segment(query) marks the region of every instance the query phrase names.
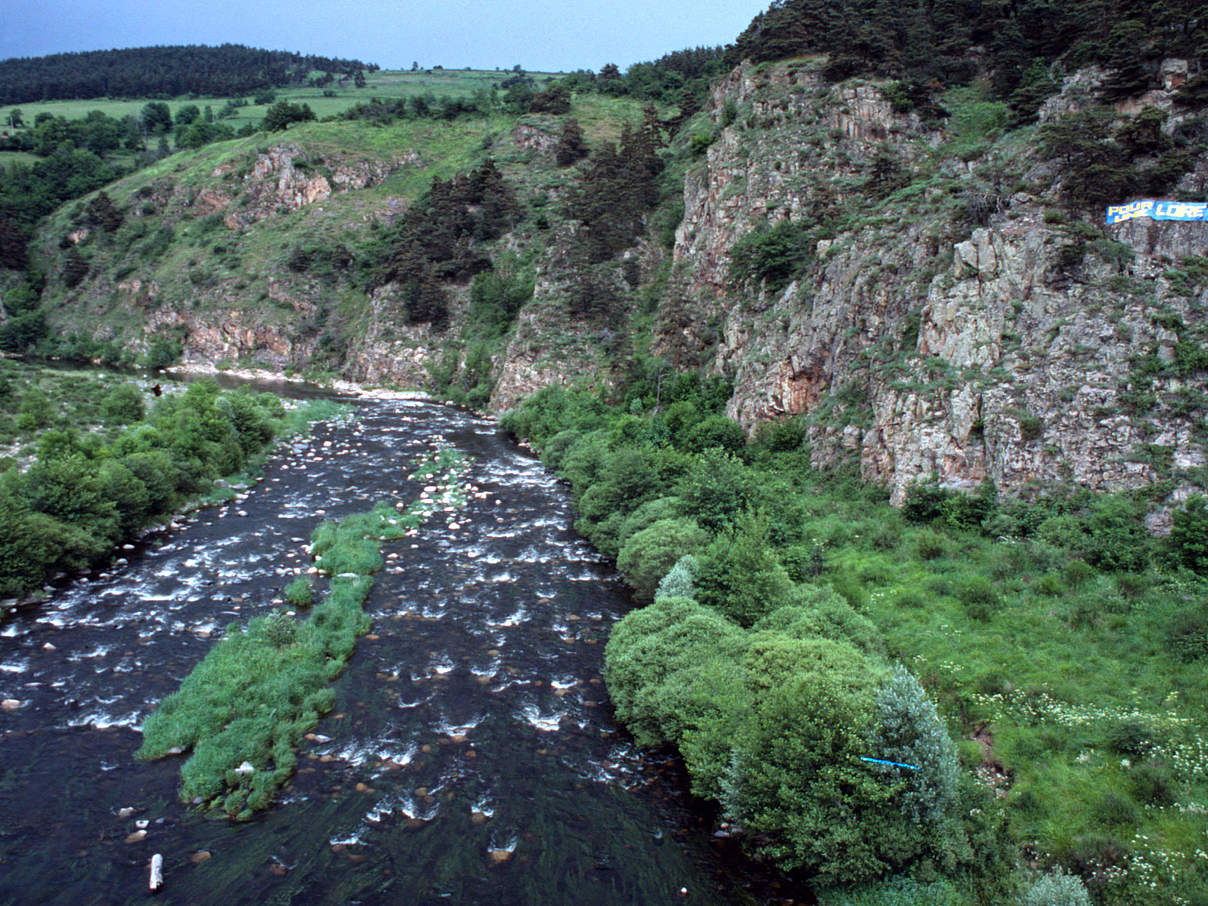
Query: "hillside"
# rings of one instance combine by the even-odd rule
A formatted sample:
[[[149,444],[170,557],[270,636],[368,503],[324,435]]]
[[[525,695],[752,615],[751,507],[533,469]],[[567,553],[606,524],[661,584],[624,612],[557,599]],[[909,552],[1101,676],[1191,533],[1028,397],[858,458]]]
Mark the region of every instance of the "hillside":
[[[409,212],[437,179],[449,180],[491,158],[518,197],[506,243],[486,244],[499,272],[543,270],[541,255],[557,253],[551,237],[566,231],[564,170],[553,159],[561,125],[555,116],[498,116],[435,120],[303,124],[281,137],[258,136],[173,156],[107,188],[106,196],[121,218],[109,231],[90,222],[89,201],[62,209],[46,222],[35,248],[48,267],[47,314],[64,331],[144,349],[161,334],[183,341],[186,358],[300,371],[328,371],[359,379],[431,386],[433,370],[448,357],[456,373],[459,348],[484,326],[467,320],[472,272],[445,282],[452,311],[448,327],[405,315],[406,280],[377,280]],[[618,137],[625,122],[641,120],[640,106],[627,100],[587,96],[574,109],[587,143],[598,145]]]
[[[1016,887],[1027,906],[1059,902],[1112,904],[1204,902],[1203,681],[1208,463],[1208,239],[1203,222],[1104,221],[1104,206],[1144,198],[1202,200],[1208,185],[1208,137],[1194,22],[1179,30],[1172,7],[1076,3],[1051,21],[1073,48],[1046,37],[1036,5],[910,4],[904,19],[884,4],[785,1],[758,19],[729,52],[733,66],[698,93],[717,56],[703,51],[686,71],[640,70],[649,90],[630,92],[619,73],[574,73],[563,86],[515,81],[475,101],[384,98],[345,114],[176,153],[61,207],[40,223],[28,257],[45,283],[39,300],[17,299],[50,326],[38,349],[66,356],[243,366],[427,390],[499,414],[571,483],[582,534],[617,563],[640,603],[609,642],[607,681],[619,714],[641,744],[676,746],[699,794],[719,802],[721,828],[837,906],[885,902],[899,888],[902,902],[1001,903]],[[858,764],[873,743],[935,764],[882,786]],[[928,52],[878,55],[863,21]],[[945,45],[937,24],[965,10],[969,25]],[[1119,49],[1137,27],[1153,28],[1128,65]],[[886,727],[899,718],[926,738],[895,742]]]
[[[1176,191],[1192,196],[1203,186],[1204,169],[1192,112],[1174,105],[1184,70],[1171,61],[1167,87],[1110,108],[1095,107],[1090,93],[1102,70],[1079,71],[1041,111],[1039,124],[1011,129],[1009,110],[970,86],[941,97],[947,118],[895,111],[885,83],[858,79],[828,85],[816,63],[742,65],[716,86],[708,104],[663,152],[662,201],[642,215],[656,229],[598,261],[576,259],[568,194],[581,176],[552,159],[561,119],[546,114],[388,124],[328,123],[296,127],[279,140],[260,136],[170,158],[106,190],[125,218],[114,234],[88,229],[75,205],[49,219],[37,245],[51,278],[46,297],[52,320],[98,338],[140,344],[165,330],[181,337],[188,357],[423,385],[489,386],[492,407],[503,410],[551,378],[608,372],[618,350],[649,346],[674,365],[703,365],[736,378],[729,412],[746,426],[798,413],[808,415],[817,464],[854,455],[866,477],[889,483],[899,501],[909,483],[935,475],[946,485],[973,488],[989,477],[1003,490],[1066,481],[1102,489],[1154,487],[1158,504],[1204,486],[1200,358],[1205,328],[1199,306],[1198,225],[1136,221],[1102,230],[1097,206],[1072,196],[1062,162],[1047,157],[1057,123],[1105,116],[1118,136],[1143,115],[1156,117],[1160,146],[1179,153],[1135,157],[1177,161]],[[503,349],[470,311],[470,273],[445,282],[453,306],[448,329],[398,317],[398,285],[375,285],[368,273],[392,224],[437,177],[448,179],[489,157],[519,192],[519,217],[486,258],[537,281]],[[572,110],[595,146],[640,116],[635,103],[586,93]],[[568,303],[570,283],[585,277],[607,297],[608,323]],[[72,288],[64,284],[65,250],[88,273]],[[682,199],[684,214],[673,239],[669,230]]]

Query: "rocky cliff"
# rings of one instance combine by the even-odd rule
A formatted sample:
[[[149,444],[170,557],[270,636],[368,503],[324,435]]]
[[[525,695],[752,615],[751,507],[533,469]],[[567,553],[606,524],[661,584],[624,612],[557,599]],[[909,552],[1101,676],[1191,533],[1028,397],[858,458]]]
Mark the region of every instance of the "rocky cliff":
[[[660,317],[662,349],[682,357],[706,349],[713,369],[736,377],[729,413],[749,428],[771,419],[803,413],[817,463],[856,456],[865,477],[889,484],[898,502],[911,482],[936,477],[945,486],[971,488],[990,478],[1003,490],[1070,482],[1097,490],[1154,486],[1170,502],[1205,484],[1204,363],[1182,368],[1175,359],[1203,349],[1207,284],[1194,258],[1208,251],[1208,227],[1137,220],[1101,231],[1060,206],[1051,166],[1036,155],[1035,128],[1008,133],[980,148],[961,145],[959,107],[946,124],[925,125],[915,113],[896,113],[877,85],[855,82],[827,87],[807,64],[740,68],[715,87],[708,112],[716,138],[685,181],[685,215],[676,237],[674,283]],[[783,291],[732,273],[735,247],[784,220],[801,225],[800,239],[812,243],[807,263]],[[1078,74],[1041,114],[1053,119],[1077,110],[1091,74]],[[1186,194],[1203,193],[1206,169],[1202,159],[1177,188]],[[1146,102],[1168,111],[1177,79]],[[1182,118],[1172,115],[1164,125],[1171,132]]]
[[[857,79],[829,85],[816,60],[739,67],[715,84],[705,109],[686,124],[666,154],[670,179],[682,179],[683,216],[673,235],[655,224],[677,214],[675,199],[650,212],[648,235],[606,261],[582,257],[582,225],[567,205],[582,170],[556,165],[557,116],[398,125],[376,130],[356,124],[317,124],[290,130],[287,141],[261,136],[178,155],[109,188],[125,219],[114,233],[90,224],[82,203],[56,213],[39,236],[39,252],[49,274],[47,300],[55,327],[144,348],[159,335],[181,340],[186,358],[338,372],[353,379],[424,387],[471,386],[498,412],[545,384],[621,379],[638,347],[679,364],[733,376],[730,414],[750,430],[771,419],[802,416],[817,465],[854,457],[865,477],[888,484],[899,503],[912,481],[936,479],[947,487],[974,488],[987,479],[1010,492],[1065,482],[1097,489],[1152,487],[1157,513],[1206,483],[1205,307],[1208,296],[1208,227],[1143,220],[1102,229],[1100,209],[1068,204],[1061,168],[1040,154],[1039,125],[1012,128],[1006,106],[986,101],[976,87],[948,91],[938,108],[903,103],[889,84]],[[501,333],[483,333],[468,276],[446,278],[447,324],[405,316],[412,287],[405,277],[375,286],[358,270],[437,176],[447,178],[490,154],[516,190],[523,213],[483,254],[531,275],[532,294]],[[1187,77],[1184,60],[1163,64],[1164,88],[1117,104],[1120,119],[1156,110],[1164,136],[1198,120],[1172,100]],[[1074,73],[1040,111],[1041,122],[1058,122],[1091,106],[1102,70]],[[636,104],[602,109],[587,109],[596,146],[641,116]],[[1202,196],[1208,172],[1204,157],[1190,160],[1175,193]]]

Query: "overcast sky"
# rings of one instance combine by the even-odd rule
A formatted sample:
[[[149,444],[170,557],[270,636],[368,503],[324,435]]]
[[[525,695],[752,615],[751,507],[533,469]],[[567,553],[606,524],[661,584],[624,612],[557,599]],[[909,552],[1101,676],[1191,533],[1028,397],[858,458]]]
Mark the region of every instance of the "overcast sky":
[[[608,61],[624,66],[686,47],[729,43],[770,0],[517,0],[358,0],[204,0],[0,0],[0,59],[73,51],[157,45],[238,43],[259,47],[358,59],[390,69],[407,68],[416,60],[423,67],[509,68],[516,63],[531,71],[597,70]]]

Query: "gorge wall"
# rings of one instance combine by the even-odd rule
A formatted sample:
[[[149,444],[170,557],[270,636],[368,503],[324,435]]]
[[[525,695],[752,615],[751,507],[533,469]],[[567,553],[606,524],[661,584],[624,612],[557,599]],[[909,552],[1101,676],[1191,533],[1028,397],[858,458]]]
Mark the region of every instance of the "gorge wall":
[[[1034,127],[971,148],[961,140],[958,109],[945,128],[925,125],[915,113],[896,113],[876,85],[854,82],[828,87],[808,65],[740,68],[715,87],[708,112],[718,136],[685,180],[685,215],[676,237],[674,283],[660,320],[662,348],[672,355],[709,347],[707,329],[719,332],[710,367],[736,377],[729,413],[749,428],[786,415],[805,414],[816,463],[857,456],[863,476],[888,484],[900,503],[910,482],[937,477],[945,487],[974,488],[989,477],[1001,490],[1068,482],[1100,490],[1154,486],[1162,501],[1174,503],[1205,482],[1203,370],[1178,367],[1178,356],[1203,348],[1207,296],[1202,274],[1187,274],[1185,260],[1208,251],[1205,225],[1136,220],[1100,231],[1060,206],[1052,166],[1037,155]],[[781,291],[734,279],[730,254],[744,238],[783,220],[810,226],[800,236],[814,245],[801,275]],[[1087,78],[1080,73],[1041,114],[1052,119],[1079,109]],[[1203,193],[1207,169],[1202,159],[1177,188],[1188,196]],[[1170,91],[1145,100],[1170,109]],[[877,174],[885,159],[896,162],[896,172]]]
[[[1133,222],[1101,229],[1101,210],[1076,210],[1063,201],[1061,169],[1041,156],[1037,125],[1010,129],[1003,106],[984,102],[973,87],[943,97],[947,117],[893,102],[885,84],[859,79],[828,85],[815,61],[740,66],[714,85],[705,109],[683,127],[666,155],[673,180],[682,178],[683,216],[674,232],[659,227],[677,207],[678,188],[650,215],[647,235],[611,259],[586,266],[577,251],[583,226],[566,213],[577,171],[554,162],[558,117],[529,115],[513,120],[371,132],[320,124],[214,146],[170,158],[107,189],[126,217],[112,238],[88,223],[81,203],[61,210],[43,228],[36,247],[49,276],[46,298],[54,327],[144,349],[159,335],[178,338],[186,359],[329,371],[358,380],[430,387],[442,380],[478,381],[491,408],[501,412],[544,384],[620,379],[639,346],[682,367],[702,366],[735,379],[729,413],[752,432],[766,421],[801,415],[816,465],[854,458],[865,477],[888,485],[897,503],[918,479],[971,490],[987,479],[1014,493],[1065,482],[1103,490],[1151,487],[1158,530],[1168,507],[1208,484],[1204,339],[1208,339],[1208,234],[1203,224]],[[407,285],[369,285],[357,275],[358,262],[414,204],[435,175],[447,178],[489,153],[529,212],[492,246],[491,259],[532,274],[533,292],[502,338],[482,338],[468,278],[446,280],[449,322],[440,326],[406,317]],[[1121,117],[1159,109],[1166,136],[1194,116],[1172,102],[1187,65],[1168,60],[1166,88],[1117,105]],[[1076,114],[1090,103],[1101,71],[1078,72],[1041,108],[1041,123]],[[777,249],[767,237],[786,239],[793,265],[773,279],[759,269]],[[1181,178],[1179,195],[1203,195],[1208,165],[1201,156]],[[576,304],[585,280],[608,302],[603,315]],[[597,144],[614,138],[633,105],[591,136]],[[70,286],[67,274],[73,255],[85,261],[86,274]]]

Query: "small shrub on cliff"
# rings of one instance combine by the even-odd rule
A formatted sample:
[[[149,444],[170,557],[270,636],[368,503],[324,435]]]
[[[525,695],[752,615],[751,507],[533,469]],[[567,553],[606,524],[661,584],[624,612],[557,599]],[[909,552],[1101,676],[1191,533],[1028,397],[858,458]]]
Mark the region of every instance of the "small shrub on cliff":
[[[1208,502],[1203,495],[1194,495],[1172,513],[1172,527],[1168,542],[1171,551],[1178,562],[1201,575],[1208,574]]]
[[[734,244],[731,251],[730,279],[736,283],[763,283],[769,292],[777,293],[791,282],[812,257],[813,249],[812,227],[799,222],[784,221],[775,225],[749,233]]]

